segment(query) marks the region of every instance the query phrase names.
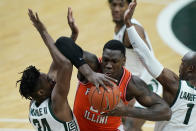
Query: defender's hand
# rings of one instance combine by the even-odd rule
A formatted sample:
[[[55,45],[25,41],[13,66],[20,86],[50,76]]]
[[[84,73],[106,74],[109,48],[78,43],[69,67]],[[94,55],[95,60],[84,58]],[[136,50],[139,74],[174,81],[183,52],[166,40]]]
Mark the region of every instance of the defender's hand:
[[[67,18],[69,26],[72,31],[72,32],[71,36],[72,40],[76,41],[77,37],[78,37],[79,31],[77,26],[73,17],[73,14],[71,8],[69,7],[68,9]]]
[[[129,5],[127,9],[124,14],[124,21],[127,26],[127,27],[132,25],[132,23],[130,21],[133,15],[135,8],[137,4],[137,1],[135,0],[133,0]]]
[[[34,14],[33,11],[31,9],[28,9],[28,14],[31,21],[31,20],[34,26],[39,32],[47,31],[43,23],[40,20],[37,13],[36,12],[34,16]],[[35,16],[36,15],[36,16]]]

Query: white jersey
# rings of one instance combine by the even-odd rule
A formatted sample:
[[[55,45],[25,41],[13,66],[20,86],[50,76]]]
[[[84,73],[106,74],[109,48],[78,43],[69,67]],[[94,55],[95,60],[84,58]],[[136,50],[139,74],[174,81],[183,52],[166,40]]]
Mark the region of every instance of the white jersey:
[[[141,79],[147,84],[150,86],[151,90],[159,95],[163,94],[162,93],[162,87],[160,83],[154,79],[153,78],[150,74],[146,69],[140,60],[138,56],[134,51],[134,50],[130,48],[126,48],[126,61],[125,65],[126,69],[128,69],[132,74],[137,76]],[[123,40],[124,34],[126,30],[126,25],[125,25],[114,35],[114,39],[121,41],[123,44]],[[146,32],[144,32],[147,42],[150,48],[150,50],[154,55],[152,48],[151,43],[148,36]],[[142,27],[142,25],[135,19],[131,19],[131,22],[138,25]],[[137,101],[135,104],[135,107],[143,107]]]
[[[148,84],[151,80],[153,77],[150,75],[141,62],[138,56],[134,51],[133,49],[127,48],[126,49],[126,63],[125,65],[126,69],[127,69],[133,74],[139,77],[143,80]],[[123,40],[124,34],[126,30],[126,25],[124,25],[118,32],[118,33],[114,35],[114,39],[121,41],[123,44]],[[146,31],[145,33],[146,39],[150,48],[151,52],[153,52],[150,41],[148,37]],[[140,25],[142,28],[142,26],[139,22],[134,19],[131,19],[131,22],[135,24]]]
[[[51,101],[50,99],[46,99],[45,101],[41,103],[42,104],[37,107],[35,104],[35,101],[33,101],[30,107],[29,118],[30,122],[37,131],[79,131],[79,127],[75,117],[73,113],[73,120],[68,122],[66,122],[62,121],[55,117],[55,116],[51,108]]]
[[[170,120],[171,121],[164,121],[156,122],[154,131],[196,131],[196,92],[196,88],[192,86],[185,81],[180,81],[179,86],[179,88],[175,99],[171,107],[172,112],[172,116]]]

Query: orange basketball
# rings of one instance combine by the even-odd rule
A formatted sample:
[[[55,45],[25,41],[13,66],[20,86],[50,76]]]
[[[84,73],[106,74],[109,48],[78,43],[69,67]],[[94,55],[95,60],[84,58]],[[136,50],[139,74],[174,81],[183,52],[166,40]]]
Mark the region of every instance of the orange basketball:
[[[92,86],[88,95],[89,101],[91,105],[92,105],[94,109],[98,110],[100,112],[106,112],[113,109],[119,102],[120,100],[120,92],[119,88],[115,83],[113,87],[111,87],[107,86],[107,87],[109,91],[108,93],[103,87],[98,88],[100,89],[100,95],[98,92],[95,86]]]

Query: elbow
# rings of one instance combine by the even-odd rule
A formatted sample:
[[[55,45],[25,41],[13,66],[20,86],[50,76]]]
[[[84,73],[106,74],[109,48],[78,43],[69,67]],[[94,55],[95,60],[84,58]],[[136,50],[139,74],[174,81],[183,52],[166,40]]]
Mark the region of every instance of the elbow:
[[[168,105],[164,105],[166,106],[162,108],[162,112],[160,112],[162,115],[162,119],[168,121],[171,119],[172,113],[172,112]]]
[[[168,108],[166,116],[166,120],[169,121],[171,119],[172,113],[172,112],[170,108]]]
[[[58,63],[60,64],[58,64],[61,68],[66,69],[70,69],[72,67],[72,63],[69,61],[71,60],[69,60],[65,58],[66,59],[61,59]]]

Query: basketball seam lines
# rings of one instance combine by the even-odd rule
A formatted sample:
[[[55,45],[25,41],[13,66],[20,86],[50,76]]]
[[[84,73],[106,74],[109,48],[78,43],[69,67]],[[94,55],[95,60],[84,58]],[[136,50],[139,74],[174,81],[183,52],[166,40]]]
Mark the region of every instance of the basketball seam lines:
[[[96,90],[96,87],[92,94],[91,99],[91,104],[92,106],[92,101],[94,94]]]
[[[102,109],[103,100],[105,93],[105,88],[104,90],[101,103],[101,111]]]
[[[112,107],[114,108],[114,96],[113,87],[112,89],[113,99],[113,103]]]

